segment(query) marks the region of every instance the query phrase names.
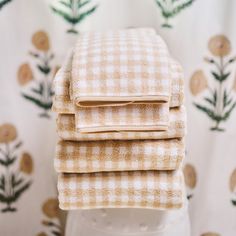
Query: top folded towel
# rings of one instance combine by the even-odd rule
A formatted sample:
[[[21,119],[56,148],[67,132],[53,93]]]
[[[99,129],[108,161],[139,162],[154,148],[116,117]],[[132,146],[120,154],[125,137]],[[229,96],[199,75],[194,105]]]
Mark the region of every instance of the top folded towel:
[[[128,29],[124,30],[103,32],[85,33],[80,36],[77,42],[74,52],[72,66],[72,78],[70,90],[70,96],[76,105],[81,106],[107,106],[122,105],[132,103],[164,103],[170,100],[171,83],[170,66],[170,56],[165,42],[156,34],[154,30],[148,29]]]

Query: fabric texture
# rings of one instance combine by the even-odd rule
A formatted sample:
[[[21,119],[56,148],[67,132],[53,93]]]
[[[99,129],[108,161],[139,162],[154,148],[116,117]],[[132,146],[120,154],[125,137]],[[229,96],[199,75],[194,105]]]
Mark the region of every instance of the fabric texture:
[[[183,186],[183,177],[181,171],[136,171],[124,172],[118,171],[120,172],[106,172],[77,174],[60,174],[58,178],[59,203],[61,208],[65,210],[79,209],[104,208],[123,207],[134,208],[145,208],[174,209],[182,207],[184,195]]]
[[[128,29],[114,31],[85,33],[79,37],[75,49],[70,52],[63,67],[57,74],[54,81],[55,93],[53,109],[58,114],[57,129],[59,135],[62,139],[57,143],[54,164],[56,170],[59,174],[58,182],[59,206],[63,209],[71,210],[76,209],[111,208],[125,208],[130,207],[164,209],[177,209],[183,206],[184,188],[181,166],[185,153],[183,138],[185,133],[185,113],[182,90],[183,74],[178,63],[171,59],[166,45],[160,37],[143,29]],[[63,101],[64,96],[71,101],[72,106],[66,107],[68,103]],[[177,106],[171,108],[172,93]],[[62,131],[66,134],[63,138]]]
[[[80,141],[108,140],[113,140],[146,139],[160,139],[179,138],[183,137],[186,133],[186,112],[184,106],[179,107],[171,109],[169,113],[169,123],[168,130],[166,131],[132,132],[114,132],[92,133],[81,133],[77,132],[75,125],[75,116],[71,114],[59,114],[57,118],[57,132],[60,138],[65,140]]]
[[[75,108],[74,104],[71,100],[70,95],[70,85],[72,69],[73,50],[69,50],[71,51],[67,55],[66,59],[65,59],[62,67],[57,73],[53,82],[53,86],[55,91],[55,95],[53,99],[53,104],[52,109],[54,112],[66,114],[75,114]],[[184,78],[183,71],[181,65],[175,60],[171,58],[170,66],[171,80],[171,92],[169,106],[172,107],[177,107],[183,104],[184,92],[184,82],[183,84]]]
[[[174,139],[170,140],[143,140],[107,141],[103,142],[97,141],[77,142],[65,141],[59,141],[56,147],[56,152],[54,162],[54,166],[57,172],[74,173],[84,173],[110,171],[124,171],[147,170],[175,170],[179,168],[185,153],[183,140]]]
[[[170,82],[169,55],[167,47],[161,37],[155,34],[146,33],[143,29],[128,29],[124,30],[116,30],[112,31],[85,33],[79,37],[75,47],[72,65],[71,94],[72,99],[78,106],[101,106],[121,104],[126,104],[131,102],[140,103],[150,101],[158,103],[168,102],[170,95]]]
[[[169,119],[169,107],[168,102],[164,104],[130,104],[122,106],[98,107],[89,108],[81,107],[76,108],[75,117],[75,127],[78,132],[83,133],[105,132],[109,131],[113,132],[126,131],[165,131],[168,129]]]

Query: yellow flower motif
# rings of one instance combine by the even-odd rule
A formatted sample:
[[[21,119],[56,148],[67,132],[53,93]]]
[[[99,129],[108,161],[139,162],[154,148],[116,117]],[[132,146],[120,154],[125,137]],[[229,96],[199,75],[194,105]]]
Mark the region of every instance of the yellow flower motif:
[[[32,37],[32,43],[38,50],[46,52],[48,51],[50,47],[49,40],[47,33],[44,31],[38,31],[34,33]]]
[[[207,80],[205,75],[203,71],[201,70],[199,70],[195,72],[194,73],[191,78],[190,81],[190,89],[191,93],[195,96],[197,95],[207,88],[208,84],[207,86]]]
[[[36,235],[38,236],[48,236],[45,232],[41,232]]]
[[[59,218],[59,211],[58,200],[54,198],[51,198],[49,199],[43,204],[42,209],[43,213],[48,217],[51,218],[57,218],[55,217]]]
[[[25,63],[21,65],[18,70],[17,76],[19,84],[23,86],[25,85],[32,80],[33,80],[33,73],[29,65],[30,64]]]
[[[31,174],[33,171],[33,162],[32,158],[30,154],[26,152],[25,151],[22,155],[20,162],[20,171],[26,174]]]
[[[192,165],[188,164],[186,164],[183,170],[185,179],[185,183],[188,187],[192,189],[195,188],[197,181],[197,175],[195,169]]]
[[[231,50],[231,45],[229,40],[226,36],[222,35],[216,35],[209,40],[208,47],[211,53],[215,56],[225,56],[229,54]]]
[[[8,143],[15,140],[17,137],[17,132],[15,126],[11,124],[7,123],[6,123],[0,126],[0,143]]]
[[[220,236],[220,234],[213,232],[209,232],[201,234],[201,236]]]
[[[231,192],[234,192],[236,189],[235,190],[236,184],[236,170],[235,168],[230,177],[230,179],[229,185]]]

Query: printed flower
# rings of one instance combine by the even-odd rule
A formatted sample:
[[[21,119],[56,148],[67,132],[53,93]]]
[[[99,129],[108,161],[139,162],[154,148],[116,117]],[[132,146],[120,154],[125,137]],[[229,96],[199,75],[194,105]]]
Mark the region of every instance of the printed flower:
[[[24,85],[25,85],[32,80],[33,80],[33,73],[31,69],[29,64],[25,63],[21,65],[18,70],[17,76],[19,84],[23,86]]]
[[[213,232],[209,232],[201,234],[201,236],[220,236],[220,234]]]
[[[192,165],[188,164],[186,164],[183,170],[185,179],[185,183],[188,187],[192,189],[195,188],[197,181],[197,175],[195,169]]]
[[[235,168],[230,177],[230,180],[229,184],[230,186],[229,185],[231,192],[234,192],[235,191],[236,183],[236,170]]]
[[[0,128],[0,143],[8,143],[15,140],[17,136],[17,132],[15,126],[14,126],[11,124],[6,123],[6,124],[1,125]]]
[[[20,162],[20,171],[21,171],[26,174],[31,174],[33,170],[33,162],[32,158],[30,154],[26,152],[25,151],[22,155]]]
[[[42,209],[43,213],[48,217],[51,218],[55,218],[55,217],[59,218],[59,213],[58,200],[54,198],[50,198],[52,199],[49,199],[43,204]]]
[[[32,39],[32,43],[38,50],[46,52],[48,51],[50,47],[49,40],[47,33],[43,31],[37,31],[37,32],[33,34]]]
[[[229,40],[226,36],[222,35],[217,35],[213,37],[209,40],[208,47],[211,53],[216,56],[225,56],[229,54],[231,50],[231,45]]]
[[[207,86],[207,80],[205,75],[203,71],[201,70],[199,70],[195,72],[194,73],[191,78],[190,81],[190,89],[191,93],[195,96],[197,95],[207,88],[208,84]]]

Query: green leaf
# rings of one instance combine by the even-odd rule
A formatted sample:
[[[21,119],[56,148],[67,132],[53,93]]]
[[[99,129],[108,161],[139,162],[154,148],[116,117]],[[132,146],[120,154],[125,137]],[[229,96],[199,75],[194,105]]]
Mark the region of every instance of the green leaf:
[[[14,157],[8,159],[6,163],[7,163],[7,166],[9,166],[15,162],[16,158],[16,156],[12,156]]]
[[[53,230],[52,229],[51,233],[56,236],[61,236],[61,233],[59,231]]]
[[[236,200],[231,200],[232,203],[235,207],[236,205]]]
[[[211,71],[211,73],[213,76],[217,81],[221,81],[221,76],[216,73],[217,72]]]
[[[14,183],[13,187],[16,187],[21,184],[24,180],[21,178],[16,181]]]
[[[230,99],[228,92],[227,94],[227,90],[225,88],[223,95],[223,108],[228,107],[226,106],[230,105],[233,100],[232,96]]]
[[[161,1],[157,0],[156,1],[157,4],[161,10],[162,16],[165,18],[169,18],[171,15],[171,13],[167,11],[163,5],[162,5]]]
[[[223,106],[224,108],[227,102],[227,98],[228,100],[227,95],[227,94],[226,90],[224,90],[223,95]]]
[[[81,13],[77,19],[77,22],[75,23],[79,23],[83,21],[86,17],[90,15],[94,12],[95,12],[96,8],[97,10],[98,5],[95,6],[83,13]]]
[[[197,108],[201,111],[208,115],[212,120],[216,121],[220,121],[222,119],[220,115],[219,117],[217,114],[216,115],[214,111],[206,107],[196,103],[193,104],[197,107],[195,108]]]
[[[31,181],[29,181],[23,185],[14,192],[14,196],[12,196],[12,200],[15,201],[21,196],[21,194],[31,186]]]
[[[217,74],[216,72],[212,71],[211,73],[216,80],[220,82],[221,82],[227,79],[230,74],[230,72],[222,75]]]
[[[213,94],[214,103],[216,104],[217,100],[217,91],[215,90]]]
[[[176,15],[184,9],[190,6],[191,4],[192,6],[192,3],[196,0],[190,0],[174,8],[172,12],[171,17],[175,16]]]
[[[8,199],[5,195],[0,193],[0,202],[7,203],[8,203]]]
[[[0,10],[5,4],[6,6],[6,4],[11,2],[11,0],[4,0],[0,1]]]
[[[66,7],[70,9],[72,8],[72,5],[69,3],[62,0],[60,0],[59,3]]]
[[[223,81],[227,79],[230,74],[230,71],[229,73],[223,74],[221,77],[221,81]]]
[[[236,105],[236,102],[234,102],[231,106],[228,111],[224,113],[223,117],[222,115],[222,120],[226,121],[230,116],[231,113],[234,109]]]
[[[87,0],[83,2],[78,1],[80,2],[78,2],[78,7],[79,9],[91,2],[91,0]]]
[[[0,185],[2,190],[5,191],[5,177],[3,174],[0,179]]]
[[[43,82],[41,82],[38,84],[38,88],[37,89],[33,88],[31,90],[37,94],[42,95],[43,95],[44,85],[43,87]]]
[[[17,149],[22,146],[22,142],[20,140],[14,147],[14,149]]]
[[[13,164],[16,159],[16,156],[11,157],[13,158],[7,158],[6,160],[0,159],[0,164],[6,167],[11,166],[9,165]]]
[[[35,104],[41,108],[45,108],[43,109],[47,110],[51,109],[52,103],[52,101],[50,101],[46,103],[45,103],[38,99],[29,95],[22,93],[22,96],[26,99],[30,101]]]
[[[42,66],[38,64],[37,67],[40,71],[46,75],[49,74],[51,70],[50,67],[49,67],[46,65]]]
[[[5,160],[1,159],[0,160],[0,165],[5,166],[7,166],[7,162]]]
[[[214,106],[215,108],[216,104],[215,101],[209,98],[210,97],[206,97],[203,99],[209,103],[209,104]]]
[[[72,24],[75,24],[75,20],[73,16],[70,16],[67,12],[63,12],[63,11],[52,6],[51,8],[53,11],[54,12],[62,17],[68,22]]]

